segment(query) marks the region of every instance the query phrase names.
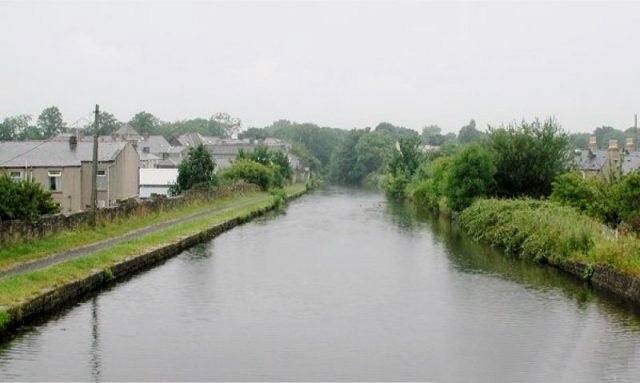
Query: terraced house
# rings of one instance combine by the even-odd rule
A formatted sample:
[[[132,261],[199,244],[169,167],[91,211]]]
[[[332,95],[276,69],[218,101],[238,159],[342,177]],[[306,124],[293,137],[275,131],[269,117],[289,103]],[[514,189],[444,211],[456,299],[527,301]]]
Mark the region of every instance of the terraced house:
[[[78,141],[76,136],[71,136],[65,141],[22,141],[0,142],[0,172],[8,173],[14,179],[32,179],[42,184],[43,188],[51,192],[54,200],[60,204],[61,211],[66,212],[83,210],[90,205],[92,181],[92,161],[93,143]],[[117,201],[138,196],[139,183],[139,155],[130,142],[103,142],[99,144],[97,184],[98,192],[98,207],[115,206]]]

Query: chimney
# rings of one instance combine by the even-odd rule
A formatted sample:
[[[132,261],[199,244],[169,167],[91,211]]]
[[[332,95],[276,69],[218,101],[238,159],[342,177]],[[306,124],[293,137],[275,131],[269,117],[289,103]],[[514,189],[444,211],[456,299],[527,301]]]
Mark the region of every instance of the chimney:
[[[71,150],[74,151],[76,150],[77,146],[78,139],[77,136],[73,135],[72,134],[69,138],[69,145]]]
[[[143,147],[143,153],[150,153],[150,147]]]
[[[627,137],[626,140],[625,148],[628,153],[630,153],[635,152],[636,148],[634,140],[632,137]]]
[[[588,148],[593,152],[594,152],[598,149],[597,145],[597,141],[596,136],[590,136],[589,141]]]
[[[609,159],[614,161],[617,162],[620,160],[620,152],[618,146],[618,140],[614,139],[610,139],[609,142],[608,151]]]

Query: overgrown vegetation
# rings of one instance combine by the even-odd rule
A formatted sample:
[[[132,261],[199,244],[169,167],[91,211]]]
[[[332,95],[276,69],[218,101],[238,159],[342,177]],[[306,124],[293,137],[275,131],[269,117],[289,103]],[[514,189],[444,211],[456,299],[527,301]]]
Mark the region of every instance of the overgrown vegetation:
[[[483,199],[476,202],[460,214],[460,224],[474,238],[505,250],[508,254],[536,261],[542,261],[558,264],[568,261],[577,261],[589,265],[599,264],[608,265],[619,271],[640,276],[640,239],[628,236],[615,236],[614,232],[595,220],[580,213],[573,208],[553,202],[529,199],[502,200],[492,199]]]
[[[250,152],[240,151],[234,162],[227,168],[220,172],[220,177],[223,182],[233,182],[241,180],[260,186],[262,190],[268,190],[272,188],[281,188],[290,182],[293,172],[286,154],[281,152],[268,150],[265,146],[258,146],[254,151]]]
[[[6,174],[0,174],[0,220],[10,220],[33,219],[45,214],[50,214],[59,212],[59,205],[53,201],[50,191],[44,191],[39,183],[32,180],[13,180]]]
[[[570,172],[556,177],[550,199],[565,205],[571,206],[584,213],[614,228],[620,228],[625,231],[640,233],[640,171],[633,172],[619,176],[610,181],[596,177],[584,178],[576,172]]]

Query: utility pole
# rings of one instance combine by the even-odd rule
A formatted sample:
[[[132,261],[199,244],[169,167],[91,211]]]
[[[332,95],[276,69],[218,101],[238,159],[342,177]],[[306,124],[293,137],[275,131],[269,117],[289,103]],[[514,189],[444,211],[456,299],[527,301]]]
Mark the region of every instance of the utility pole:
[[[97,103],[95,107],[94,134],[93,150],[92,167],[92,178],[91,201],[91,207],[92,211],[91,218],[91,223],[94,227],[96,225],[97,207],[97,182],[98,160],[98,145],[99,123],[99,106]]]

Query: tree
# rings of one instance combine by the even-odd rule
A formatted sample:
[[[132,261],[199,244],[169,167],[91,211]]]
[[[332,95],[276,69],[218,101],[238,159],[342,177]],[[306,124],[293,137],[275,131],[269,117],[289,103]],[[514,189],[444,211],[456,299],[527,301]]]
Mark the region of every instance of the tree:
[[[505,197],[528,196],[537,197],[548,196],[552,190],[552,183],[555,177],[564,171],[568,164],[569,154],[567,150],[568,144],[568,136],[554,119],[548,119],[542,122],[536,119],[532,123],[522,122],[518,125],[512,124],[506,127],[495,128],[489,127],[489,145],[496,154],[496,173],[495,177],[498,197]]]
[[[228,113],[220,112],[215,114],[211,117],[211,121],[216,124],[221,128],[224,133],[224,137],[231,137],[239,131],[241,126],[241,120],[235,117],[231,117]]]
[[[363,170],[357,167],[357,158],[355,149],[360,137],[366,132],[362,130],[352,129],[342,142],[338,146],[332,155],[329,175],[331,180],[335,182],[350,185],[355,185],[359,184],[363,177]]]
[[[32,117],[24,114],[5,118],[0,126],[0,141],[8,141],[15,140],[19,138],[21,133],[29,127]]]
[[[129,123],[133,128],[141,134],[158,134],[158,129],[161,123],[159,119],[152,114],[144,111],[138,113],[133,117]]]
[[[447,174],[444,193],[447,198],[447,203],[448,207],[455,211],[461,211],[470,205],[476,198],[488,195],[493,192],[495,185],[494,176],[497,170],[495,164],[494,153],[487,148],[476,145],[471,145],[464,148],[454,156],[451,161],[450,168]]]
[[[388,197],[398,200],[405,198],[405,189],[422,160],[422,156],[419,150],[420,140],[417,136],[414,138],[404,138],[396,142],[395,149],[392,156],[388,162],[385,176],[383,180],[383,188]]]
[[[57,135],[63,132],[66,126],[63,120],[62,115],[58,108],[54,105],[43,110],[39,116],[37,121],[37,125],[42,134],[43,138],[49,138]]]
[[[214,186],[218,183],[214,173],[215,164],[210,154],[202,144],[198,146],[190,149],[186,157],[179,166],[178,171],[177,183],[171,189],[171,194],[176,195],[193,188],[206,188]]]
[[[273,171],[273,184],[279,187],[283,186],[283,184],[291,179],[293,172],[287,155],[279,151],[269,150],[265,145],[258,145],[253,152],[246,152],[241,149],[236,157],[236,161],[245,160],[251,161],[270,167]]]
[[[459,132],[458,137],[458,142],[462,145],[469,144],[481,140],[485,135],[484,133],[476,129],[476,125],[475,120],[471,119],[469,124],[462,127]]]
[[[104,111],[100,111],[98,119],[99,125],[99,135],[109,135],[115,131],[121,126],[121,122],[117,120],[113,114]],[[93,132],[93,125],[87,128],[89,131]]]
[[[623,147],[625,140],[625,133],[622,131],[609,126],[603,126],[595,129],[594,132],[599,147],[606,149],[608,146],[610,140],[617,140],[619,145]]]
[[[59,212],[59,205],[52,200],[51,193],[43,190],[40,184],[32,180],[22,180],[16,181],[12,179],[6,174],[0,174],[0,220],[34,219],[43,214],[50,214]]]

